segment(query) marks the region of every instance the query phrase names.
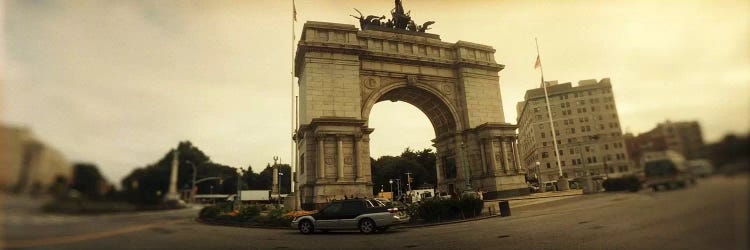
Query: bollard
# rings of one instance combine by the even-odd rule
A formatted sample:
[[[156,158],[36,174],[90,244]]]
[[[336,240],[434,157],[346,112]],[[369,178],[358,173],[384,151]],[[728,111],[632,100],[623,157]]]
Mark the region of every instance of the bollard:
[[[511,211],[510,209],[509,202],[506,200],[502,200],[500,201],[499,202],[499,206],[500,216],[502,217],[506,217],[511,215]]]

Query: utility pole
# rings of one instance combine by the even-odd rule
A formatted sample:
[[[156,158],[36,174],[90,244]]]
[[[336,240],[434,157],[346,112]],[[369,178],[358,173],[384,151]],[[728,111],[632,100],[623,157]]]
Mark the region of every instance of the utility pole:
[[[404,174],[408,175],[407,176],[407,180],[408,190],[411,191],[412,191],[412,189],[411,185],[412,179],[410,175],[413,173],[408,172]]]
[[[191,191],[190,193],[191,195],[190,199],[191,203],[195,203],[195,198],[194,198],[197,192],[196,187],[196,179],[197,169],[196,165],[191,162],[191,161],[188,160],[185,162],[193,166],[192,180]]]

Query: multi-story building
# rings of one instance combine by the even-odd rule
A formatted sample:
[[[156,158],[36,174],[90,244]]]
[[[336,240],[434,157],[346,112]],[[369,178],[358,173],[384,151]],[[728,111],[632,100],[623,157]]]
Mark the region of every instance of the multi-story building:
[[[586,171],[595,176],[620,176],[634,172],[628,159],[611,85],[609,77],[597,81],[593,79],[579,81],[578,86],[567,83],[558,84],[557,81],[547,82],[547,88],[560,161],[563,176],[570,180],[583,176]],[[519,132],[520,157],[531,175],[539,176],[542,183],[554,183],[559,178],[559,174],[552,134],[543,88],[539,88],[528,90],[523,101],[517,104]]]
[[[636,136],[630,135],[626,136],[626,144],[630,159],[639,160],[645,152],[672,150],[682,155],[688,160],[704,158],[708,155],[706,149],[703,139],[701,128],[697,121],[675,122],[667,121],[657,125],[654,129]]]
[[[61,177],[70,180],[72,173],[72,166],[60,152],[46,145],[34,137],[30,130],[26,128],[4,126],[0,126],[0,190],[12,191],[24,193],[27,192],[44,192],[54,182],[56,178]]]

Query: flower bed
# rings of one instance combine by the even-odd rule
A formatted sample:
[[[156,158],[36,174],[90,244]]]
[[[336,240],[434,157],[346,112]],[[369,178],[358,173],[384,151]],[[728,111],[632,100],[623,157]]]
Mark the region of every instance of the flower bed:
[[[289,227],[294,217],[315,213],[313,211],[289,211],[282,208],[276,208],[268,209],[267,212],[261,212],[262,207],[254,205],[243,206],[238,209],[232,209],[231,203],[226,203],[205,207],[200,211],[199,216],[200,220],[215,224],[227,224],[243,226],[274,227]]]

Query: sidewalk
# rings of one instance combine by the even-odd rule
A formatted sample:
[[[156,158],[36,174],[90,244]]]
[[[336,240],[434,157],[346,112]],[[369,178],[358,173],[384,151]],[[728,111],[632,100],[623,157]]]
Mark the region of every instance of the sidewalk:
[[[485,207],[492,206],[495,210],[499,201],[505,200],[509,201],[511,209],[535,204],[546,203],[548,202],[566,199],[578,196],[583,194],[581,189],[572,189],[567,191],[554,191],[539,193],[533,193],[529,195],[523,196],[506,197],[501,199],[485,200]]]

